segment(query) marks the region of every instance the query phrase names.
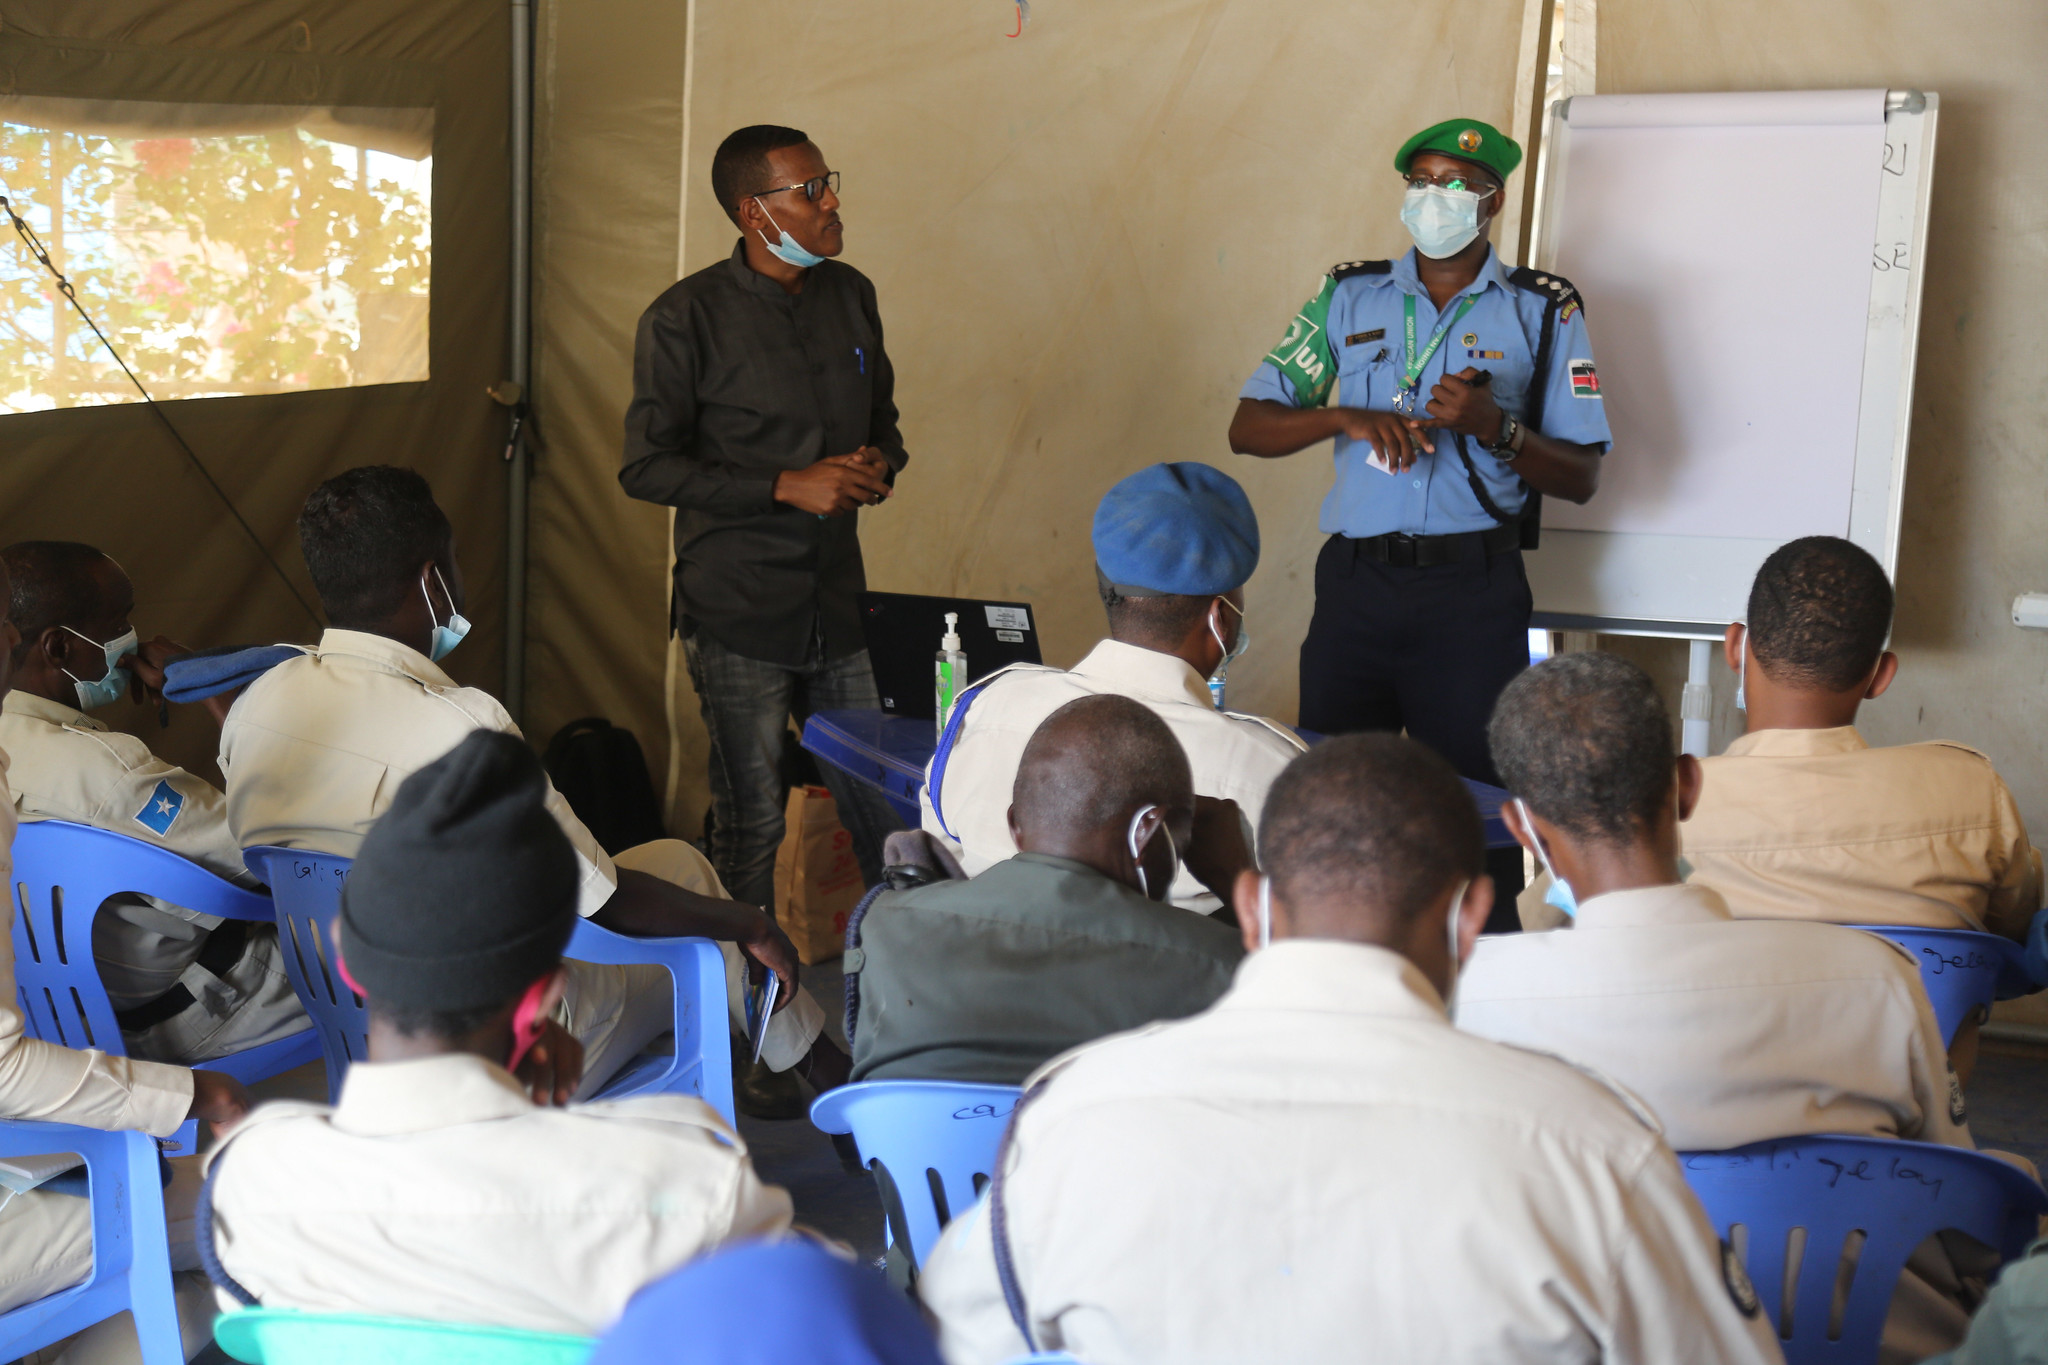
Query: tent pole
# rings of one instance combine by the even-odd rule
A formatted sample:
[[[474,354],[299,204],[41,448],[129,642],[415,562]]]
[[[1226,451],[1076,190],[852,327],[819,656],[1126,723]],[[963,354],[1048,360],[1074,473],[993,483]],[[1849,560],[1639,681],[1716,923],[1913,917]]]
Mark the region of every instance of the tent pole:
[[[509,322],[510,377],[524,394],[530,394],[531,110],[533,83],[533,13],[530,0],[510,0],[510,151],[511,156]],[[509,449],[506,544],[504,704],[515,722],[523,722],[526,641],[528,510],[531,470],[528,440],[516,436]]]

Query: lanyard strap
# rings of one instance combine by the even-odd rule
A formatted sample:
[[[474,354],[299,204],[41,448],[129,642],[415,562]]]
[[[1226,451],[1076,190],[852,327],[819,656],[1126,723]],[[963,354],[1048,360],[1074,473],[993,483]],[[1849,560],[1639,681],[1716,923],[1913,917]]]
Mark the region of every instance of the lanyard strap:
[[[1467,294],[1449,318],[1441,322],[1425,349],[1418,355],[1416,349],[1416,304],[1414,294],[1403,294],[1405,352],[1403,389],[1410,391],[1418,389],[1420,376],[1449,333],[1476,304],[1478,294]]]

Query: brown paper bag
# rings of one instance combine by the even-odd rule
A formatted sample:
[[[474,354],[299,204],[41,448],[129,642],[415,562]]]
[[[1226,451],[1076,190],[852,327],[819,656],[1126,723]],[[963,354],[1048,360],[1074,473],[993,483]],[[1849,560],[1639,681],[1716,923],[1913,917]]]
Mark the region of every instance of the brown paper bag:
[[[865,890],[850,836],[837,818],[835,802],[827,788],[807,785],[791,789],[786,810],[786,834],[777,854],[775,873],[776,920],[796,946],[801,962],[809,965],[841,956],[847,921]]]

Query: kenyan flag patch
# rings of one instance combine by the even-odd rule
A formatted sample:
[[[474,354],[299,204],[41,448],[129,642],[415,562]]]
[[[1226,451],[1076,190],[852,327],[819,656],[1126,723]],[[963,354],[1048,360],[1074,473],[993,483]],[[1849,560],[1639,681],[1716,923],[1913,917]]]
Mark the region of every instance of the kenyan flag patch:
[[[1591,359],[1573,359],[1568,363],[1573,397],[1597,399],[1601,397],[1600,385],[1594,363]]]

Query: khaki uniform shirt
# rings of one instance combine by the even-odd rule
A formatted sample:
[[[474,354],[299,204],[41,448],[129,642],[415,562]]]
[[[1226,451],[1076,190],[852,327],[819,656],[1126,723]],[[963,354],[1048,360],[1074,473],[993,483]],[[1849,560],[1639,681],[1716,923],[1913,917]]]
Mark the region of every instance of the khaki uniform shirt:
[[[2013,796],[1982,754],[1944,741],[1870,749],[1852,726],[1824,730],[1761,730],[1738,738],[1722,756],[1704,759],[1705,782],[1698,806],[1680,831],[1693,880],[1722,892],[1736,916],[1986,930],[2022,940],[2043,899],[2042,855],[2030,845]]]
[[[1572,928],[1483,938],[1459,978],[1456,1024],[1483,1037],[1559,1055],[1611,1077],[1648,1103],[1677,1150],[1718,1150],[1772,1138],[1821,1133],[1892,1137],[1972,1148],[1961,1093],[1948,1066],[1945,1045],[1912,956],[1886,939],[1837,926],[1769,920],[1737,920],[1714,890],[1693,884],[1612,893],[1582,901]]]
[[[923,830],[950,839],[969,877],[1017,853],[1006,822],[1016,775],[1025,746],[1040,724],[1058,708],[1081,697],[1099,694],[1125,695],[1147,706],[1164,719],[1187,754],[1197,795],[1234,800],[1255,831],[1270,782],[1306,745],[1278,723],[1215,709],[1206,681],[1179,657],[1114,640],[1103,640],[1073,670],[1019,669],[991,682],[974,696],[945,770],[936,813],[930,793],[931,768],[921,800]],[[1219,902],[1183,867],[1171,892],[1172,903],[1208,914]]]
[[[163,847],[228,880],[254,886],[228,824],[225,796],[208,782],[155,756],[139,738],[115,730],[72,707],[15,689],[0,700],[0,743],[13,761],[8,775],[21,820],[60,820],[104,829]],[[128,1009],[155,999],[177,985],[220,920],[153,898],[123,896],[95,922],[94,945],[104,983],[116,1009]]]
[[[475,729],[520,734],[504,707],[482,690],[460,687],[424,655],[383,635],[328,628],[314,652],[278,665],[249,686],[231,709],[222,733],[219,763],[227,780],[227,815],[238,845],[304,848],[353,859],[366,832],[385,811],[405,778],[450,751]],[[585,1046],[585,1088],[593,1090],[650,1039],[668,1030],[672,986],[665,969],[649,966],[606,967],[572,961],[563,1021]],[[544,800],[576,850],[580,868],[579,913],[587,917],[600,911],[618,887],[617,865],[550,783]],[[727,896],[706,859],[680,840],[657,840],[620,853],[623,864],[706,896]],[[823,1010],[801,988],[769,1025],[761,1056],[772,1069],[783,1070],[800,1062],[823,1027]],[[729,982],[728,1015],[744,1035],[744,1000],[736,988],[743,965],[734,945],[722,942]]]
[[[391,1315],[580,1334],[605,1331],[639,1287],[729,1239],[779,1234],[790,1226],[791,1204],[784,1190],[760,1183],[737,1136],[701,1101],[680,1095],[647,1096],[554,1109],[534,1107],[502,1067],[463,1054],[351,1066],[337,1106],[281,1101],[259,1107],[213,1154],[216,1249],[226,1270],[267,1307]]]
[[[1501,1046],[1450,1028],[1435,990],[1405,959],[1382,949],[1330,941],[1284,940],[1247,958],[1230,992],[1204,1015],[1097,1042],[1048,1065],[1049,1085],[1016,1118],[1004,1192],[1013,1260],[1040,1349],[1067,1349],[1094,1365],[1242,1365],[1245,1361],[1770,1362],[1780,1358],[1771,1327],[1737,1308],[1713,1231],[1651,1123],[1613,1090],[1559,1062]],[[996,1276],[986,1199],[947,1228],[919,1283],[951,1365],[992,1365],[1023,1353]]]
[[[227,782],[227,814],[237,845],[303,848],[353,859],[363,836],[390,803],[403,779],[455,748],[473,730],[486,729],[518,736],[519,730],[499,702],[481,690],[458,686],[426,656],[382,635],[329,628],[313,653],[281,663],[250,685],[235,702],[223,727],[219,763]],[[599,911],[617,888],[614,862],[550,783],[545,802],[575,846],[581,871],[579,912],[586,917]]]

